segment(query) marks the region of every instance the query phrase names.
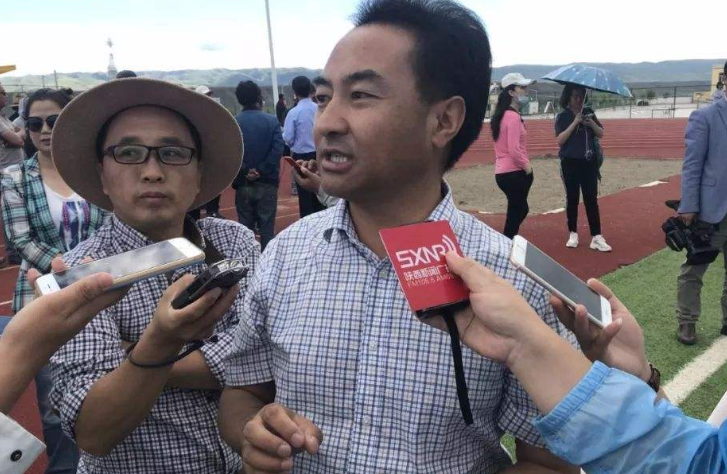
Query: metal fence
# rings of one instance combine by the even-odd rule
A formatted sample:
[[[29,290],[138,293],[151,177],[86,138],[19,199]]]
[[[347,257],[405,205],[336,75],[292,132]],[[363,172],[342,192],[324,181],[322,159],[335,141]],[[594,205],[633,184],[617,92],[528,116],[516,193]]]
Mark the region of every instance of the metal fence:
[[[676,86],[660,85],[638,86],[631,88],[633,98],[626,98],[612,94],[589,91],[588,96],[588,105],[595,110],[601,116],[612,116],[620,118],[664,118],[687,117],[692,111],[711,103],[713,90],[713,85],[706,83],[696,83]],[[560,100],[562,87],[547,85],[543,88],[531,88],[530,93],[531,103],[522,111],[526,115],[536,116],[540,115],[553,116],[561,111]],[[497,101],[497,96],[491,96],[491,112]]]

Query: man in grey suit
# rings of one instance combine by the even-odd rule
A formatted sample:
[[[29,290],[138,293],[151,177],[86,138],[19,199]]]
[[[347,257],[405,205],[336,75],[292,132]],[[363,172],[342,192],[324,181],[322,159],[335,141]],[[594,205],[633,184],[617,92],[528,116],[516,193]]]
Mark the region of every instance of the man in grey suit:
[[[690,116],[685,135],[686,143],[686,152],[682,170],[680,218],[688,225],[697,220],[713,224],[716,228],[711,244],[722,251],[727,267],[727,100],[721,98],[708,107],[694,112]],[[703,276],[710,264],[694,265],[683,263],[678,281],[677,316],[679,323],[678,338],[680,342],[688,345],[696,343],[696,324],[701,311],[701,302],[700,295]],[[722,325],[721,334],[727,335],[727,273],[721,300],[722,312]],[[724,70],[727,74],[727,62]]]

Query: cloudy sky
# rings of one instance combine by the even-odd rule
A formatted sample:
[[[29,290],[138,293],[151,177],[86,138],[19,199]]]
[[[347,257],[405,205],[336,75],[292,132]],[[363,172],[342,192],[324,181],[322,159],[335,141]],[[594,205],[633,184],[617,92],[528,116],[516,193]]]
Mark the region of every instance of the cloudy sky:
[[[113,38],[118,69],[163,70],[222,68],[237,69],[269,66],[264,0],[0,0],[0,31],[3,37],[0,64],[17,64],[18,70],[10,75],[45,74],[53,72],[104,71],[108,61],[107,37]],[[613,0],[599,2],[603,7],[592,6],[597,2],[575,0],[461,0],[480,15],[490,33],[495,67],[516,64],[562,64],[581,61],[610,62],[634,62],[676,59],[717,58],[727,55],[724,37],[719,27],[710,27],[703,14],[714,14],[717,25],[727,14],[714,9],[714,0],[690,0],[688,13],[683,7],[677,9],[662,0]],[[270,0],[276,63],[280,67],[322,67],[335,42],[352,26],[348,19],[359,0]]]

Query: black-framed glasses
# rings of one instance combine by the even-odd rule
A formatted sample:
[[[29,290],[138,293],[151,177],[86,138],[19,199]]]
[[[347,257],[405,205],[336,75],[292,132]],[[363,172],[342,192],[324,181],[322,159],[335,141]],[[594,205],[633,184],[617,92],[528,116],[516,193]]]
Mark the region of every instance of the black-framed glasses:
[[[27,128],[32,132],[37,133],[41,131],[45,122],[52,131],[59,115],[55,114],[49,116],[44,119],[36,116],[28,117],[25,121]]]
[[[195,148],[176,145],[168,145],[157,147],[151,147],[143,145],[118,145],[109,147],[105,151],[105,155],[110,155],[117,163],[133,165],[145,163],[149,158],[152,151],[156,152],[158,159],[164,164],[176,166],[188,165],[191,161],[196,152]]]

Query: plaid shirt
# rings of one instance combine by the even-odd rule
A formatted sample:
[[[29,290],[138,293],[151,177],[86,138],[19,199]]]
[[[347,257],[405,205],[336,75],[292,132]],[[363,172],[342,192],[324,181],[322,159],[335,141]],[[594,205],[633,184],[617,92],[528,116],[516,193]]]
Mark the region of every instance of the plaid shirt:
[[[12,305],[13,314],[17,312],[34,299],[34,291],[27,282],[27,271],[34,267],[42,273],[48,273],[51,269],[51,261],[57,256],[71,250],[61,238],[51,215],[36,154],[29,159],[20,164],[8,167],[0,172],[0,186],[2,198],[2,217],[8,237],[23,258],[20,268]],[[88,225],[84,225],[81,234],[81,240],[86,239],[108,220],[108,213],[89,203],[90,213]]]
[[[165,473],[183,474],[237,473],[241,467],[241,459],[220,438],[217,425],[220,392],[166,387],[161,393],[151,412],[138,428],[105,457],[95,457],[82,452],[78,473],[118,474]],[[85,397],[97,381],[120,366],[126,355],[120,344],[121,340],[137,341],[151,320],[157,303],[169,285],[166,275],[137,282],[119,303],[96,316],[83,331],[57,352],[50,361],[54,384],[50,402],[59,411],[64,431],[73,438],[75,424]],[[70,266],[78,265],[86,255],[97,259],[143,247],[152,243],[149,239],[114,217],[109,224],[102,227],[94,236],[63,257]],[[205,219],[198,222],[198,228],[224,257],[242,259],[253,275],[259,256],[259,247],[250,231],[236,222],[217,219]],[[218,342],[207,344],[200,349],[213,373],[224,387],[224,361],[229,351],[234,329],[241,315],[247,280],[241,280],[241,291],[231,310],[216,324],[215,331],[219,338]],[[174,272],[174,280],[187,273],[199,274],[207,268],[203,263]]]
[[[299,454],[295,459],[295,471],[307,473],[349,472],[354,473],[495,473],[512,462],[499,443],[505,431],[532,445],[543,446],[531,422],[539,413],[510,370],[463,347],[464,365],[475,424],[469,427],[464,424],[458,403],[449,336],[417,321],[409,308],[389,260],[379,258],[358,239],[346,204],[343,200],[333,208],[307,217],[280,234],[266,249],[246,300],[246,317],[240,321],[227,367],[227,386],[243,386],[275,381],[276,401],[313,421],[325,435],[318,455]],[[558,321],[548,301],[548,294],[509,264],[510,241],[471,216],[456,209],[448,188],[445,197],[431,215],[430,220],[449,220],[465,254],[489,267],[514,285],[553,329],[574,340]]]

